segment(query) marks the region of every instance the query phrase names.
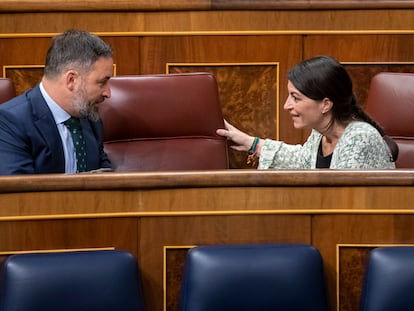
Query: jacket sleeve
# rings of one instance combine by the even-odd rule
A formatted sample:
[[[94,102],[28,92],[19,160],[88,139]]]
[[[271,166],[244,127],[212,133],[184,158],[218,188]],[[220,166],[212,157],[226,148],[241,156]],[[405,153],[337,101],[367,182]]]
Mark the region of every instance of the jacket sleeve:
[[[27,140],[27,136],[16,126],[16,122],[13,122],[13,117],[6,112],[8,111],[0,111],[0,175],[29,174],[34,174],[34,163],[30,151],[30,145]]]
[[[306,142],[302,145],[299,144],[295,145],[287,144],[283,142],[274,140],[266,139],[260,153],[260,157],[258,169],[278,168],[285,169],[308,169],[316,167],[316,157],[321,135],[315,131],[312,131]]]
[[[102,120],[99,120],[95,122],[90,121],[98,146],[100,163],[98,168],[96,169],[103,168],[111,168],[111,163],[108,156],[105,151],[104,149],[103,138],[103,125]]]

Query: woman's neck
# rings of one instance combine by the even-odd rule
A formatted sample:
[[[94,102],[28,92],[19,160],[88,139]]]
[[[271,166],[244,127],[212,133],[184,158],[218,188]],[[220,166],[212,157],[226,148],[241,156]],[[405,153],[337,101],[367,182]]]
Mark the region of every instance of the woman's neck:
[[[322,133],[323,137],[322,138],[322,147],[323,155],[326,156],[332,153],[337,143],[345,130],[347,124],[341,123],[339,123],[335,121],[324,133]]]

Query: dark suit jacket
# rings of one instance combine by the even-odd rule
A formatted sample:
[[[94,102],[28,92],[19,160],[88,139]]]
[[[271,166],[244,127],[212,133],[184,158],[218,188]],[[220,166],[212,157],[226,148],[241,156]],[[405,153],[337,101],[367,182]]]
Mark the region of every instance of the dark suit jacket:
[[[52,114],[41,94],[39,86],[36,87],[17,97],[5,103],[0,105],[0,175],[58,173],[65,173],[65,162],[62,142]],[[110,162],[103,148],[102,122],[93,122],[87,119],[82,119],[81,122],[84,136],[86,141],[87,155],[87,170],[92,170],[102,168],[110,168]]]

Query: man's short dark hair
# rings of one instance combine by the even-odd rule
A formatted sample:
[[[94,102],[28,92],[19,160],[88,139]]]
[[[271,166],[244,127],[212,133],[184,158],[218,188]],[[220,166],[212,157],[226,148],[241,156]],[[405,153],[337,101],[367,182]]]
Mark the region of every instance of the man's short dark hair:
[[[112,57],[112,48],[96,35],[83,30],[69,30],[52,38],[52,44],[49,49],[46,56],[45,67],[44,73],[46,77],[53,78],[70,69],[82,70],[88,72],[98,59],[102,57]]]

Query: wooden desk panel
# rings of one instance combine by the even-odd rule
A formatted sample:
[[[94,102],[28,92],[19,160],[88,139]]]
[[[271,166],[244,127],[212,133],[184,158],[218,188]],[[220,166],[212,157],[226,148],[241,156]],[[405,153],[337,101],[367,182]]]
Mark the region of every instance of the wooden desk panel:
[[[358,309],[364,260],[369,250],[377,245],[414,244],[414,170],[356,171],[338,171],[334,170],[288,171],[227,170],[218,171],[119,173],[63,175],[13,176],[0,177],[0,255],[22,251],[103,248],[125,249],[133,253],[140,263],[146,301],[149,310],[159,311],[164,310],[177,310],[181,269],[188,247],[201,244],[291,242],[308,243],[317,247],[324,258],[332,310],[348,311]]]
[[[156,298],[163,296],[161,279],[167,272],[173,268],[163,264],[162,254],[164,247],[175,247],[184,245],[258,243],[281,242],[292,242],[311,243],[311,223],[309,215],[239,215],[223,215],[181,216],[145,217],[142,221],[142,237],[153,237],[149,239],[143,239],[140,244],[142,252],[141,266],[146,273],[146,283],[155,305],[153,307],[157,310],[161,310],[163,301]],[[178,293],[179,288],[175,287],[180,284],[173,278],[165,281],[167,291]],[[178,295],[176,294],[166,301],[171,310],[177,310],[178,300]],[[159,266],[164,266],[164,271],[160,271]],[[182,261],[172,263],[182,265]]]
[[[0,252],[18,252],[20,251],[74,249],[95,248],[107,248],[128,249],[133,253],[138,254],[138,250],[139,230],[138,226],[139,220],[135,218],[85,218],[81,215],[72,219],[43,219],[0,221]]]

